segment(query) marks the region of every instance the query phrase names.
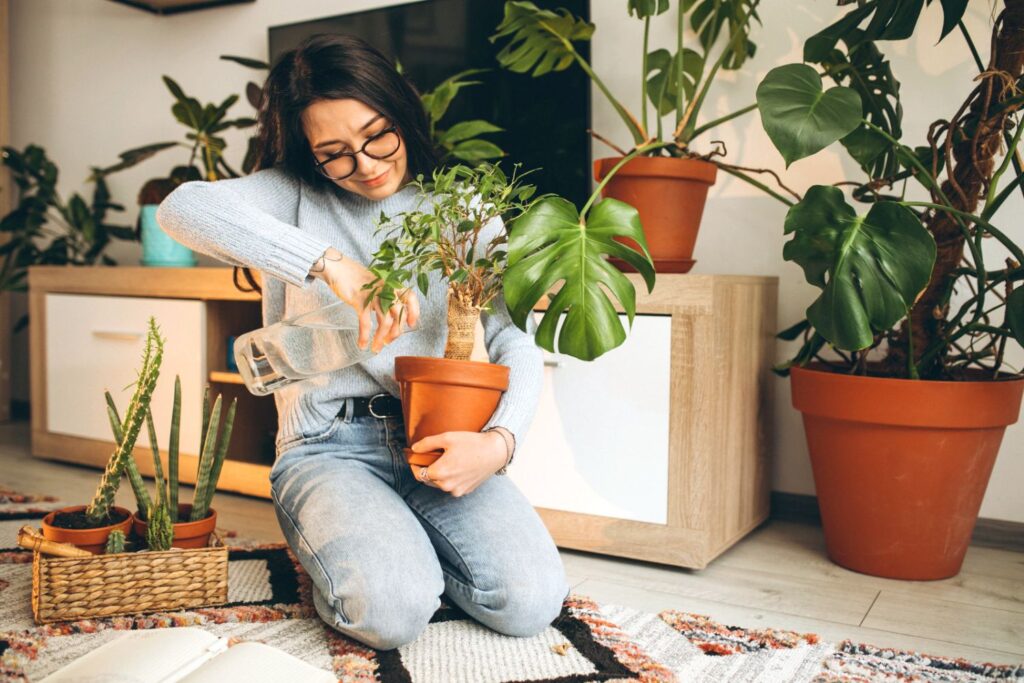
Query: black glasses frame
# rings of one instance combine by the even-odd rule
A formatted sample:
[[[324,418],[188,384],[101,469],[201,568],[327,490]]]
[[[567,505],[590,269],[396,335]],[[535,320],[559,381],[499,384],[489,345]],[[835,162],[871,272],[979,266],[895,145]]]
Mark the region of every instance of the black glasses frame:
[[[334,180],[342,180],[351,176],[358,170],[358,163],[356,156],[360,153],[366,154],[368,157],[379,160],[385,159],[394,155],[401,147],[402,141],[396,125],[392,125],[366,139],[360,149],[354,152],[348,152],[344,151],[336,153],[321,161],[313,154],[314,164],[320,174],[329,179]],[[367,145],[389,133],[395,133],[398,140],[398,144],[392,152],[382,156],[377,156],[366,151]],[[343,176],[335,177],[330,175],[325,168],[326,165],[336,160],[345,156],[352,157],[354,164],[353,170],[349,173]]]

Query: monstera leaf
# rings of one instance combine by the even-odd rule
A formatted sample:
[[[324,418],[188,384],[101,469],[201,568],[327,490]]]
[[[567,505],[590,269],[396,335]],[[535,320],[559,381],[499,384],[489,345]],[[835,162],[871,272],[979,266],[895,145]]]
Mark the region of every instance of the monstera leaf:
[[[650,292],[653,287],[655,276],[636,208],[617,200],[607,198],[595,205],[584,221],[571,201],[551,196],[537,202],[513,224],[509,239],[508,267],[504,275],[503,291],[510,314],[515,324],[525,331],[527,319],[536,303],[560,281],[561,285],[551,299],[536,332],[537,345],[555,352],[556,330],[560,316],[565,311],[565,320],[557,334],[557,351],[584,360],[591,360],[620,345],[626,339],[626,333],[605,288],[619,301],[631,324],[635,313],[635,291],[629,279],[604,258],[607,254],[624,260],[640,272]],[[615,237],[631,238],[641,246],[643,253],[616,241]]]
[[[1017,286],[1006,299],[1006,322],[1010,329],[1014,337],[1021,346],[1024,346],[1024,287]]]
[[[820,335],[837,347],[848,350],[859,350],[871,345],[875,332],[886,330],[903,318],[929,281],[936,254],[935,241],[914,213],[898,203],[885,201],[874,204],[866,216],[858,216],[837,187],[812,186],[802,201],[790,208],[785,220],[785,233],[794,237],[784,245],[783,257],[801,266],[809,283],[822,289],[822,293],[807,310],[807,318]]]
[[[813,68],[804,64],[791,64],[775,68],[768,72],[757,88],[756,97],[764,128],[775,146],[786,160],[786,165],[815,153],[853,131],[862,122],[862,107],[860,98],[854,90],[839,85],[823,92],[821,78]]]
[[[574,61],[576,54],[571,45],[571,41],[590,40],[594,31],[594,25],[572,15],[568,10],[560,9],[558,13],[537,7],[534,3],[524,0],[506,2],[504,20],[489,39],[493,42],[500,37],[512,36],[509,43],[502,48],[497,55],[499,63],[513,72],[526,73],[532,70],[535,77],[553,71],[565,70]]]
[[[696,52],[688,48],[684,48],[674,55],[665,49],[658,49],[649,53],[647,59],[648,78],[647,83],[647,93],[651,103],[656,107],[659,115],[664,116],[674,111],[679,100],[679,89],[680,85],[678,76],[681,71],[684,94],[687,100],[693,97],[697,82],[703,69],[703,58]],[[678,63],[682,54],[682,64]]]

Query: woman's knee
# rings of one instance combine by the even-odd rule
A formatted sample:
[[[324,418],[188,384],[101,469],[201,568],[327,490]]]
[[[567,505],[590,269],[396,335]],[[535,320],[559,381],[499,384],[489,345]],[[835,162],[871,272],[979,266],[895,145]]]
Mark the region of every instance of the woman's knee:
[[[492,593],[488,601],[491,605],[483,619],[490,628],[506,635],[524,637],[537,635],[553,622],[559,615],[570,589],[563,568],[559,566],[540,576],[532,573],[506,577]]]

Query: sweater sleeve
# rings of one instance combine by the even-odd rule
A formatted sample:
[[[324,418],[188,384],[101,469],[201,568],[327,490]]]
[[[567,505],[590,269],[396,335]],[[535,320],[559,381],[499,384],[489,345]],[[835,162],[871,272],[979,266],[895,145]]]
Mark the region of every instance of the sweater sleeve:
[[[496,409],[483,429],[500,426],[509,430],[519,444],[523,439],[536,411],[543,383],[543,360],[542,349],[536,345],[534,337],[537,325],[532,315],[527,318],[527,332],[520,330],[511,319],[503,294],[499,294],[493,301],[493,312],[482,312],[481,319],[484,330],[485,342],[491,362],[508,366],[510,370],[509,387],[502,396]],[[478,244],[487,245],[505,227],[500,218],[496,218],[481,230]]]
[[[313,281],[308,270],[331,244],[325,240],[296,227],[301,182],[282,169],[272,167],[244,177],[215,181],[190,181],[178,186],[158,207],[156,218],[162,229],[183,245],[233,265],[253,268],[293,285],[304,287]]]

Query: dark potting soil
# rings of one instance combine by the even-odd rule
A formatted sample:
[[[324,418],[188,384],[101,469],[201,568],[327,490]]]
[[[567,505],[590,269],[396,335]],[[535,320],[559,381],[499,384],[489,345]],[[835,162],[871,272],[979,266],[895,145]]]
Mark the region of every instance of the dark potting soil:
[[[99,523],[93,523],[86,517],[85,510],[80,510],[72,512],[59,512],[55,514],[52,522],[53,526],[66,529],[74,529],[79,530],[99,528],[120,523],[127,519],[128,515],[123,512],[115,510],[111,510],[107,518]]]

